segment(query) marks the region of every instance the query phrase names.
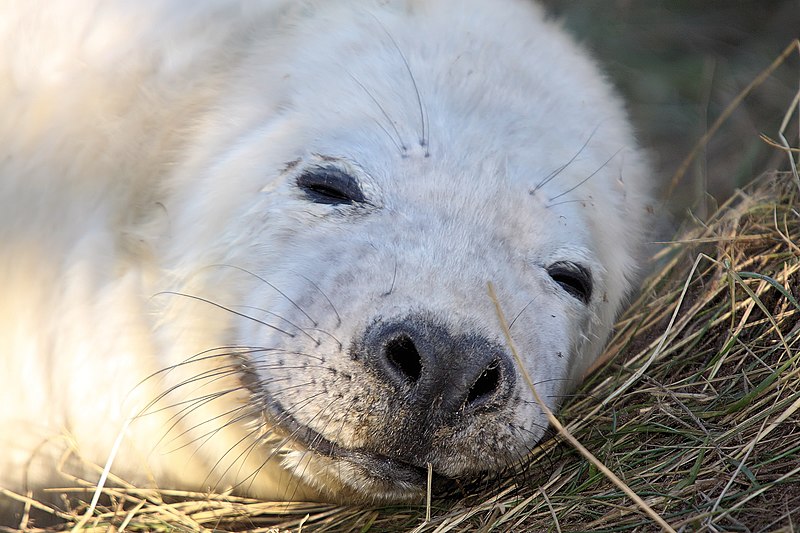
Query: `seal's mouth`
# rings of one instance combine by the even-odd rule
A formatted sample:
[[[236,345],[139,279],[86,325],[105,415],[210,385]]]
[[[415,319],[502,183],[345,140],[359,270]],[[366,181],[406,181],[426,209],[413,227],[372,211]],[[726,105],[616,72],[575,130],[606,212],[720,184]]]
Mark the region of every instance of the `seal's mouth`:
[[[275,400],[270,400],[264,416],[271,421],[273,427],[293,444],[298,445],[310,452],[331,459],[349,463],[363,472],[365,476],[379,482],[415,487],[423,491],[427,483],[427,470],[419,466],[366,450],[346,448],[331,441],[307,426],[300,423]],[[434,486],[442,486],[448,484],[449,478],[434,472]]]
[[[374,481],[424,490],[427,484],[427,470],[419,466],[366,450],[346,448],[326,438],[316,431],[296,420],[278,401],[273,398],[260,386],[258,377],[243,360],[240,367],[242,384],[265,406],[262,413],[272,429],[273,433],[286,439],[286,444],[296,445],[314,454],[336,461],[345,461],[361,471],[365,477]],[[434,471],[433,481],[435,486],[447,485],[449,478]]]

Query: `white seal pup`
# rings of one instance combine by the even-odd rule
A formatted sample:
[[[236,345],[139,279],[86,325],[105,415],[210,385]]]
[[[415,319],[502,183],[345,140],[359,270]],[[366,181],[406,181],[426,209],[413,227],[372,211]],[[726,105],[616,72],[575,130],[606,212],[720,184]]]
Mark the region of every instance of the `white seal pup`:
[[[348,502],[413,500],[423,494],[428,463],[439,480],[469,478],[516,465],[542,436],[548,423],[510,356],[486,283],[494,284],[529,372],[552,409],[569,393],[601,350],[636,270],[648,209],[649,174],[620,102],[594,64],[539,7],[523,0],[155,1],[54,0],[47,2],[7,2],[0,9],[0,281],[0,486],[18,492],[74,483],[73,475],[96,483],[100,467],[110,460],[112,475],[140,486],[235,492],[273,499],[318,499]]]

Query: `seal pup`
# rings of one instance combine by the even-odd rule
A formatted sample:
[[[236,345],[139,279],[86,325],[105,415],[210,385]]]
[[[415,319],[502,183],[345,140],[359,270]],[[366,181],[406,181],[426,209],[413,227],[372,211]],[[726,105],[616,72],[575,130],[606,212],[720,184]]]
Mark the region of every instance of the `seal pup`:
[[[0,276],[4,287],[0,313],[0,486],[16,492],[99,478],[97,464],[136,486],[227,491],[273,499],[311,499],[347,502],[415,500],[424,494],[427,464],[438,479],[462,479],[500,471],[519,463],[544,434],[548,422],[512,360],[486,287],[492,281],[538,391],[552,409],[573,389],[603,346],[635,274],[648,211],[649,172],[620,101],[592,60],[536,5],[524,0],[152,1],[53,0],[5,3],[0,10],[0,104]]]

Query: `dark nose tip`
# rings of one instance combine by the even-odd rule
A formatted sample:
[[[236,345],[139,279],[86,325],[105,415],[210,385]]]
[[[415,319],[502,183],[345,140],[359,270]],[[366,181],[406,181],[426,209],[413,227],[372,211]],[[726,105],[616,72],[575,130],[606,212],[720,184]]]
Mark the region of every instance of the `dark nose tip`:
[[[510,391],[514,374],[510,359],[503,349],[481,336],[473,334],[451,334],[445,326],[428,317],[411,316],[394,322],[373,324],[365,334],[363,349],[365,358],[370,361],[381,379],[390,384],[414,406],[428,406],[448,412],[477,409],[482,406],[499,405]]]

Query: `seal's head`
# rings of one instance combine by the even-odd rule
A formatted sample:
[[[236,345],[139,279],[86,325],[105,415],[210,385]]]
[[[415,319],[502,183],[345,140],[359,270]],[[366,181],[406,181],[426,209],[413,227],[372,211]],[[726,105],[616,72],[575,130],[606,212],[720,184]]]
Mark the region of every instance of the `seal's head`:
[[[174,272],[204,272],[181,280],[178,290],[218,306],[203,330],[197,312],[173,314],[172,326],[190,321],[199,339],[189,354],[226,346],[230,372],[240,383],[203,402],[206,419],[213,405],[226,429],[241,427],[240,436],[270,451],[290,473],[334,499],[389,500],[415,498],[424,492],[426,466],[443,478],[461,478],[500,470],[520,462],[549,425],[511,356],[486,284],[492,282],[511,326],[511,333],[540,395],[553,409],[574,386],[600,351],[630,283],[643,232],[645,171],[619,102],[590,61],[531,4],[509,0],[499,10],[493,2],[383,2],[379,10],[353,14],[346,5],[318,5],[318,11],[294,13],[302,21],[277,34],[257,38],[217,115],[206,119],[218,127],[203,131],[180,171],[185,177],[181,205],[170,207]],[[219,385],[219,373],[205,372],[175,390]],[[347,18],[351,31],[329,32],[330,25]]]

